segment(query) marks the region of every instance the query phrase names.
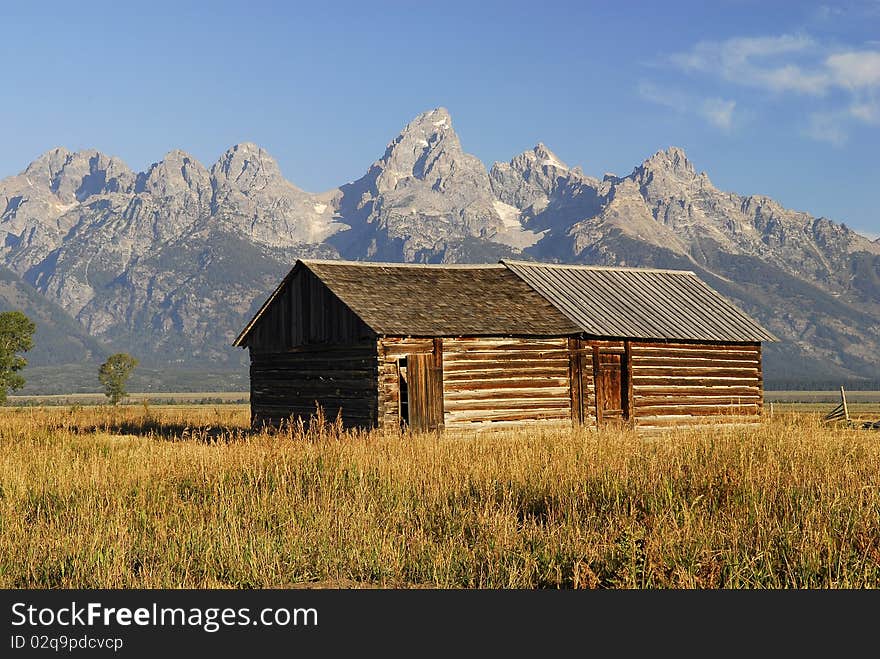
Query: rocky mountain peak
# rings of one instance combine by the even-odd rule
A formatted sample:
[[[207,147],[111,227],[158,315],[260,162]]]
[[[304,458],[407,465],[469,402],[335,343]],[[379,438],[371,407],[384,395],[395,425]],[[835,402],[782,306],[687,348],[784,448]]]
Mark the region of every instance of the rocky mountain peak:
[[[419,115],[409,123],[397,137],[389,143],[383,156],[374,166],[377,189],[384,191],[394,189],[400,179],[413,178],[424,181],[433,176],[435,182],[453,172],[452,162],[468,158],[462,151],[459,139],[452,126],[452,121],[448,111],[443,106]],[[476,158],[470,157],[473,161],[479,162]]]
[[[139,174],[135,188],[136,193],[145,192],[161,198],[173,197],[189,194],[195,194],[201,197],[208,193],[210,197],[211,185],[210,173],[196,158],[184,151],[176,149],[167,153],[161,161],[152,165],[145,173]]]
[[[508,164],[511,169],[523,175],[529,176],[534,175],[539,176],[546,167],[549,175],[562,175],[570,168],[543,143],[539,142],[536,146],[514,157]],[[504,166],[500,163],[496,163],[496,167]]]
[[[401,133],[403,135],[410,133],[418,133],[425,136],[437,135],[442,138],[448,133],[454,137],[455,133],[452,127],[452,119],[448,110],[444,107],[439,107],[420,114],[407,124]]]
[[[601,182],[566,164],[542,142],[487,172],[481,161],[463,150],[447,109],[440,107],[414,117],[361,179],[321,194],[305,193],[283,178],[274,159],[260,146],[246,142],[230,147],[209,170],[188,153],[175,149],[137,178],[120,160],[92,151],[72,152],[60,146],[42,155],[22,173],[0,181],[0,266],[6,266],[67,312],[91,334],[142,356],[182,363],[230,359],[229,343],[295,259],[305,256],[427,262],[494,262],[506,256],[541,260],[693,269],[785,340],[781,352],[768,352],[767,370],[810,361],[822,376],[876,377],[880,347],[880,237],[864,238],[827,219],[787,209],[765,196],[744,197],[715,189],[679,147],[658,151],[626,176],[607,174]]]
[[[230,185],[244,191],[264,188],[273,181],[278,181],[283,179],[278,163],[267,151],[254,143],[244,142],[230,147],[211,168],[211,174],[219,185]]]
[[[211,168],[210,173],[213,189],[211,200],[211,212],[223,226],[255,243],[276,248],[318,243],[334,233],[338,227],[333,222],[332,194],[314,195],[300,189],[284,178],[276,160],[263,148],[251,142],[244,142],[230,147]]]
[[[135,176],[125,163],[117,158],[108,156],[95,150],[87,150],[72,152],[63,147],[56,147],[42,155],[30,164],[22,174],[28,186],[42,189],[58,198],[61,203],[66,204],[81,202],[93,195],[113,192],[128,191],[132,186]]]
[[[458,138],[452,126],[452,118],[446,108],[440,107],[420,114],[408,123],[397,137],[389,143],[388,148],[393,151],[396,146],[415,140],[423,148],[435,146],[446,140],[458,142]],[[429,144],[422,144],[422,140]]]
[[[38,177],[45,174],[49,180],[55,175],[63,169],[72,153],[62,145],[49,150],[37,157],[26,169],[24,173],[31,177]]]
[[[532,152],[539,165],[553,167],[560,169],[569,169],[567,165],[543,143],[539,142],[532,150]]]
[[[545,205],[556,190],[574,180],[587,182],[589,180],[578,167],[574,171],[543,143],[539,142],[536,146],[516,156],[508,163],[495,163],[490,173],[493,192],[505,203],[521,208],[527,207],[537,202],[541,205]]]
[[[335,239],[333,244],[347,257],[362,258],[364,245],[367,258],[391,260],[422,260],[439,257],[453,241],[471,240],[486,241],[504,231],[522,229],[515,209],[504,209],[504,218],[495,205],[488,174],[483,164],[478,158],[463,151],[448,111],[442,106],[418,115],[389,143],[383,156],[374,163],[366,175],[341,189],[342,195],[338,202],[339,211],[351,228]]]
[[[649,204],[653,204],[662,199],[686,199],[696,190],[711,192],[717,192],[705,172],[697,173],[696,169],[683,150],[678,147],[669,147],[668,149],[659,151],[647,159],[626,178],[636,182]]]
[[[670,146],[668,149],[659,151],[643,162],[642,168],[649,171],[658,170],[662,170],[670,172],[680,176],[688,176],[693,177],[697,175],[696,170],[684,151],[681,147]]]

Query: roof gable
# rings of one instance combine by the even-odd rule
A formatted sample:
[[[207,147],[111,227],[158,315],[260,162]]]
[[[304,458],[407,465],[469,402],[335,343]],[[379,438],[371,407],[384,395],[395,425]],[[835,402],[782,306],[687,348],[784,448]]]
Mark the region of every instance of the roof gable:
[[[453,336],[572,336],[584,334],[601,337],[732,342],[774,341],[778,339],[690,271],[563,265],[505,260],[498,264],[448,265],[299,260],[232,344],[236,346],[246,345],[246,338],[274,302],[282,289],[299,268],[306,268],[371,330],[379,335],[436,337]]]

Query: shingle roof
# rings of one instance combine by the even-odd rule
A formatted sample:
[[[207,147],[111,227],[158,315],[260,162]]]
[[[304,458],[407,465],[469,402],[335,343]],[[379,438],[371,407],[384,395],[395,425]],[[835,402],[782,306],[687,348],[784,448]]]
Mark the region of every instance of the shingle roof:
[[[304,260],[302,264],[314,273],[333,293],[378,334],[420,336],[507,335],[574,335],[580,332],[580,328],[502,264],[482,265],[424,265]]]
[[[377,334],[404,336],[570,336],[583,334],[600,337],[737,342],[776,341],[774,336],[690,271],[563,265],[505,260],[495,265],[432,265],[314,260],[299,260],[288,278],[301,266],[310,269],[329,289]],[[283,281],[232,345],[240,345],[283,285]]]
[[[749,342],[778,340],[774,336],[690,271],[559,265],[504,260],[503,264],[527,283],[589,335],[633,338]]]

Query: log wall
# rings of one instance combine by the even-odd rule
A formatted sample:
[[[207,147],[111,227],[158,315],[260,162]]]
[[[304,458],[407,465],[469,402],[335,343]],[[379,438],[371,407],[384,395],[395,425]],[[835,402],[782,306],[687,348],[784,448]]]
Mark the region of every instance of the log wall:
[[[412,354],[430,354],[434,352],[436,342],[432,339],[410,338],[396,338],[382,337],[377,340],[378,368],[378,424],[380,428],[391,430],[400,429],[400,418],[399,413],[400,397],[398,367],[399,358]]]
[[[576,423],[595,427],[597,423],[597,401],[596,397],[594,365],[597,351],[610,352],[621,355],[624,351],[624,341],[569,339],[571,386],[572,419]]]
[[[760,344],[711,344],[532,338],[383,338],[352,345],[314,345],[278,352],[251,351],[251,404],[253,425],[277,424],[284,418],[300,416],[307,420],[319,403],[331,420],[341,408],[345,426],[377,426],[388,429],[400,429],[400,397],[398,359],[415,354],[432,354],[442,373],[442,418],[444,428],[461,429],[483,424],[570,420],[594,427],[605,422],[600,412],[597,424],[594,370],[595,354],[618,353],[627,375],[623,380],[626,416],[638,429],[716,422],[755,422],[764,408]]]
[[[570,393],[570,358],[567,339],[467,338],[442,339],[443,390],[444,396],[444,424],[446,428],[466,428],[478,423],[497,423],[527,421],[557,421],[570,419],[572,412]]]
[[[763,386],[760,344],[718,344],[654,343],[633,341],[630,345],[633,417],[637,427],[666,427],[674,425],[716,422],[755,422],[763,410]]]
[[[320,404],[326,417],[332,421],[341,409],[343,423],[347,427],[376,425],[378,413],[377,383],[379,372],[375,341],[363,345],[307,346],[291,351],[271,353],[251,351],[250,379],[251,383],[251,418],[253,427],[258,428],[264,425],[278,426],[283,419],[302,417],[306,422]]]

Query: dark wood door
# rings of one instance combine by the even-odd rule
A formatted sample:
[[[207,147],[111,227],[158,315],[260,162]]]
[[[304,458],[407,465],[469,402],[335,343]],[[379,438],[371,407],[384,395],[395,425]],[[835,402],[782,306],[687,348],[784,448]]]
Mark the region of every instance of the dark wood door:
[[[443,402],[442,367],[437,365],[435,355],[429,354],[411,354],[407,356],[407,374],[408,412],[410,428],[414,431],[423,432],[439,429],[443,426]]]
[[[627,390],[628,386],[624,355],[616,352],[604,352],[600,349],[598,353],[598,360],[594,359],[595,390],[598,422],[605,422],[623,421],[629,418]]]
[[[592,409],[588,409],[590,405],[589,396],[589,385],[592,374],[592,351],[588,346],[585,350],[578,340],[572,339],[569,344],[571,385],[572,417],[575,423],[584,424],[593,413]]]

